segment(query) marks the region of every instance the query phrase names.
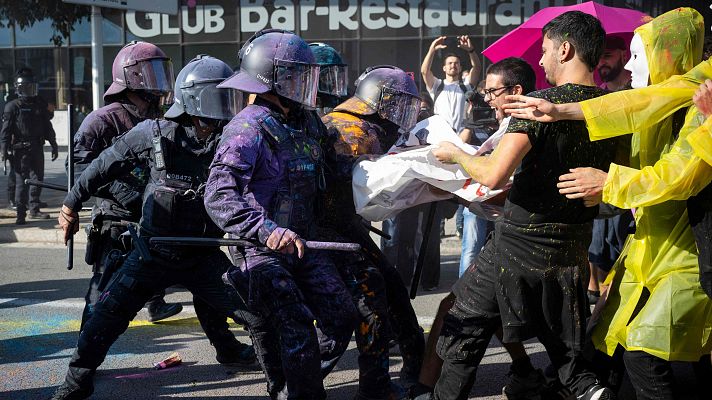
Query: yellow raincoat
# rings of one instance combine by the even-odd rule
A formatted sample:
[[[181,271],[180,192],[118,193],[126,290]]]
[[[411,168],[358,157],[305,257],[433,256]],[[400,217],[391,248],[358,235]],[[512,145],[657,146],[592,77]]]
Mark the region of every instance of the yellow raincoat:
[[[621,255],[608,278],[611,288],[601,317],[593,333],[593,342],[599,350],[612,354],[619,343],[628,350],[639,350],[667,360],[695,361],[712,350],[712,302],[700,288],[696,245],[688,220],[686,202],[681,200],[697,193],[712,180],[712,169],[696,155],[685,138],[696,129],[705,130],[707,126],[700,127],[704,121],[694,106],[688,110],[683,128],[677,138],[672,130],[672,114],[677,110],[691,105],[691,97],[705,76],[712,77],[711,65],[707,62],[690,71],[701,58],[704,29],[702,17],[694,9],[682,8],[664,14],[636,30],[643,40],[648,58],[652,87],[615,93],[581,103],[591,138],[600,139],[634,132],[632,143],[632,163],[637,169],[612,164],[604,189],[604,201],[622,208],[636,208],[636,233],[629,238]],[[645,292],[649,292],[649,297],[638,314],[631,320],[635,309]],[[688,75],[671,77],[689,71]]]

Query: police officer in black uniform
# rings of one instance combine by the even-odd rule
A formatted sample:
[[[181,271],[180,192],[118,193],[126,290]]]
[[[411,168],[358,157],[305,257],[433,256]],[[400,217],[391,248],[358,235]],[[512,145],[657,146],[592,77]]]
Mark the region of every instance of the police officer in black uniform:
[[[230,89],[217,89],[216,85],[233,73],[227,64],[214,58],[201,55],[190,61],[179,74],[176,85],[179,89],[174,107],[165,114],[166,120],[147,120],[140,123],[120,138],[89,165],[65,199],[59,219],[66,240],[78,230],[78,209],[98,188],[125,174],[138,165],[148,164],[149,181],[143,194],[140,236],[134,242],[133,249],[104,292],[81,332],[65,381],[55,392],[53,399],[85,399],[93,393],[93,375],[113,343],[126,329],[130,321],[156,291],[179,283],[224,315],[245,323],[253,338],[266,330],[262,319],[246,311],[245,305],[232,290],[223,284],[220,276],[232,265],[226,254],[215,247],[178,247],[151,244],[148,239],[153,236],[200,236],[218,238],[224,234],[209,218],[203,205],[203,196],[211,162],[224,125],[234,116],[239,107],[240,96]]]
[[[16,224],[21,225],[26,223],[26,216],[29,207],[30,219],[48,219],[49,215],[40,211],[40,198],[41,188],[35,185],[30,189],[29,185],[24,184],[24,180],[29,178],[41,181],[44,176],[44,155],[43,150],[44,142],[48,140],[52,148],[52,162],[58,157],[58,148],[53,128],[50,122],[51,116],[47,103],[38,95],[38,85],[31,70],[23,68],[18,74],[15,80],[15,88],[18,98],[7,103],[4,110],[0,135],[0,145],[3,159],[9,159],[14,170],[17,183],[15,195],[15,202],[17,209],[17,215]]]

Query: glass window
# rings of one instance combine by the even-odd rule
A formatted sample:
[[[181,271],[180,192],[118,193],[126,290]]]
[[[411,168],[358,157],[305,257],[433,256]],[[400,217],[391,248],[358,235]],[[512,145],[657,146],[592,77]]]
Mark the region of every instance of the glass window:
[[[418,82],[419,67],[422,60],[418,51],[413,51],[413,49],[418,49],[420,41],[416,39],[410,40],[395,39],[393,40],[382,40],[378,41],[360,40],[360,69],[358,74],[370,66],[386,64],[393,65],[413,74],[414,78]],[[353,80],[359,76],[355,72]]]
[[[84,18],[73,26],[74,30],[70,31],[70,44],[75,45],[87,44],[91,44],[91,17],[86,17],[88,18]]]
[[[15,26],[15,37],[17,46],[48,46],[53,45],[51,38],[55,34],[55,30],[53,29],[51,20],[49,18],[36,22],[32,25],[22,30],[19,26]]]
[[[0,20],[0,25],[3,25],[0,28],[0,47],[10,47],[12,44],[12,27],[8,25],[10,23],[5,20]]]
[[[299,35],[308,41],[347,38],[358,38],[358,29],[362,25],[359,18],[360,1],[354,0],[343,0],[339,1],[331,0],[308,0],[300,1],[294,11],[295,19],[298,19]],[[258,14],[256,9],[250,14],[245,16],[246,7],[242,7],[240,19],[242,32],[246,31],[245,27],[247,21],[246,17],[250,17],[252,21],[256,21]],[[279,11],[275,14],[273,8],[268,8],[270,20],[278,21]]]
[[[237,54],[239,49],[236,44],[225,44],[223,45],[220,44],[216,45],[187,45],[183,47],[183,64],[180,66],[174,65],[176,75],[181,68],[197,55],[204,54],[217,58],[228,64],[231,68],[235,69],[237,62]]]
[[[92,83],[91,52],[91,48],[70,48],[70,71],[69,82],[70,100],[78,110],[91,110],[93,105],[92,92]]]
[[[50,48],[35,48],[17,49],[15,65],[16,69],[24,67],[28,67],[32,69],[39,84],[39,93],[49,104],[54,105],[58,109],[64,109],[68,100],[68,80],[69,76],[68,71],[68,49],[64,47],[54,47]]]
[[[102,22],[103,44],[122,44],[122,35],[121,14],[120,10],[102,8]],[[86,17],[74,25],[74,30],[70,33],[71,45],[86,45],[91,44],[91,17]]]
[[[12,50],[4,49],[0,51],[0,110],[4,110],[5,103],[11,99],[14,93],[13,87],[14,79],[13,57]]]

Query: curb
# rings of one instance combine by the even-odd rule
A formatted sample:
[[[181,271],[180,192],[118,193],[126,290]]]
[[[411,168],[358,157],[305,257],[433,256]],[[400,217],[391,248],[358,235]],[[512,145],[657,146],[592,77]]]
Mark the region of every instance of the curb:
[[[0,243],[45,243],[64,244],[63,236],[57,223],[57,219],[59,212],[58,208],[45,210],[50,214],[50,218],[45,220],[33,220],[28,218],[26,225],[15,225],[16,212],[9,210],[0,210]],[[80,231],[74,237],[74,242],[78,244],[86,244],[86,236],[81,228]],[[82,226],[88,221],[89,213],[80,213],[80,226]]]

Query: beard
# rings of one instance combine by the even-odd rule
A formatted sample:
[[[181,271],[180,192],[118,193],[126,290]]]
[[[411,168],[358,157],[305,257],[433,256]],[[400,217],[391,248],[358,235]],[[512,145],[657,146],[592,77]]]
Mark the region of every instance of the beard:
[[[623,64],[620,60],[617,64],[611,67],[606,66],[602,66],[598,71],[601,78],[604,82],[609,82],[615,80],[619,76],[623,69]]]

